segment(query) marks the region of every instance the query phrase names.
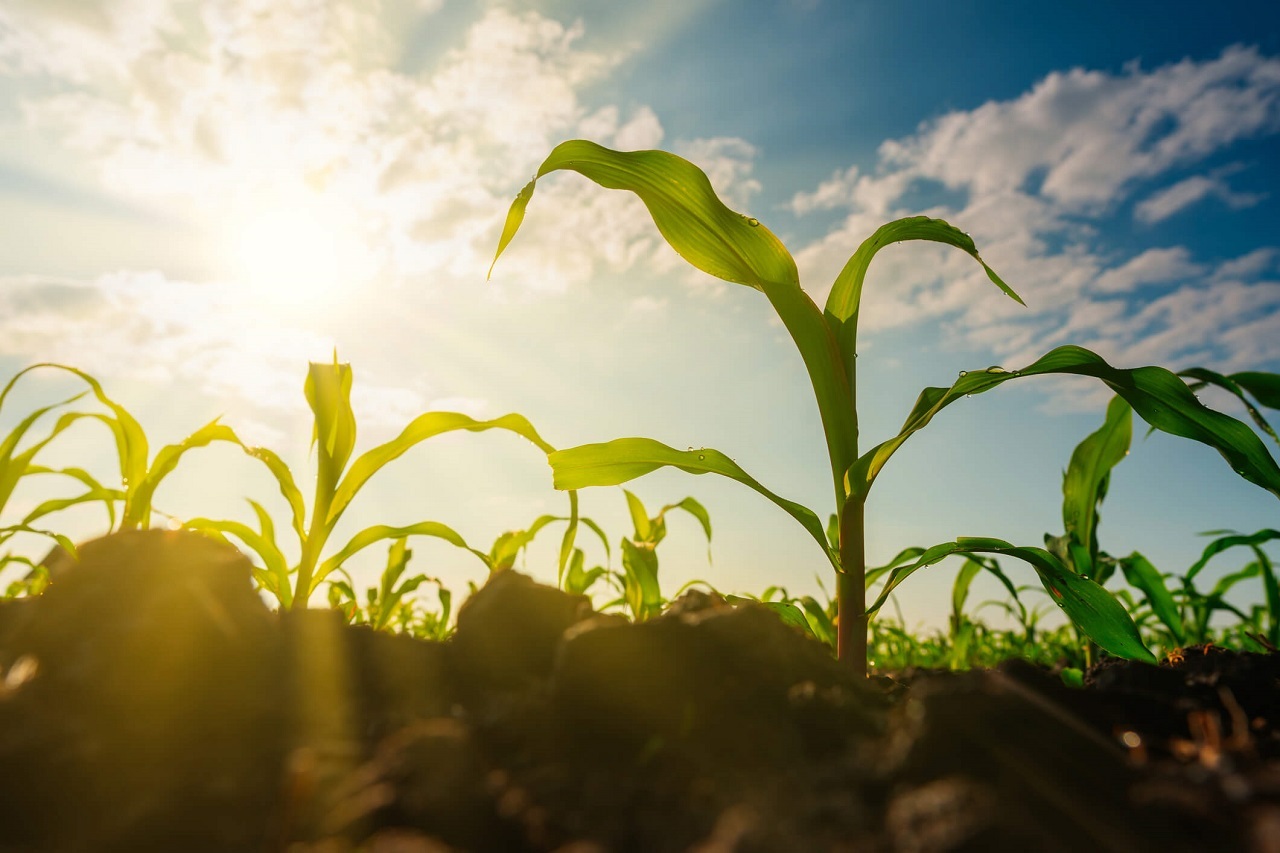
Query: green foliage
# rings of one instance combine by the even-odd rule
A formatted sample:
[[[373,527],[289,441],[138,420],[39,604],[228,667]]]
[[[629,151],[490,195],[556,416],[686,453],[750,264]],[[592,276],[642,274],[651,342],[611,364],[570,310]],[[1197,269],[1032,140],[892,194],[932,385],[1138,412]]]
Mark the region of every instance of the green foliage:
[[[299,560],[291,566],[276,539],[274,522],[259,502],[249,501],[259,522],[257,531],[242,522],[201,518],[187,520],[186,525],[219,537],[233,536],[258,555],[263,565],[256,571],[260,584],[278,599],[282,607],[305,607],[316,588],[357,553],[374,544],[416,535],[438,538],[475,555],[489,568],[495,567],[490,555],[471,547],[454,529],[437,521],[424,521],[405,526],[373,525],[358,532],[328,557],[324,557],[330,536],[354,498],[374,474],[418,444],[442,434],[462,430],[476,432],[499,428],[522,436],[546,454],[554,451],[523,416],[510,414],[489,420],[476,420],[462,413],[428,412],[412,420],[396,438],[375,447],[352,460],[358,426],[349,400],[354,377],[350,365],[337,363],[336,356],[332,364],[311,363],[303,391],[314,417],[313,446],[317,453],[317,471],[309,521],[304,498],[289,467],[270,449],[242,446],[246,453],[266,465],[291,511],[291,528],[299,543]],[[571,529],[576,529],[576,495],[571,494]]]
[[[917,216],[885,224],[858,247],[834,283],[822,312],[800,287],[795,262],[778,238],[755,219],[732,211],[720,201],[705,174],[690,162],[663,151],[618,152],[582,139],[557,145],[512,204],[493,261],[509,246],[525,217],[537,180],[556,170],[573,170],[606,188],[633,192],[645,203],[662,237],[692,266],[711,275],[754,288],[766,296],[795,343],[808,372],[822,422],[835,493],[835,536],[814,511],[778,496],[717,450],[680,451],[646,438],[626,438],[564,450],[550,456],[557,489],[617,485],[667,465],[695,474],[719,473],[758,491],[794,518],[814,537],[837,572],[839,654],[865,670],[867,619],[879,604],[865,610],[864,503],[878,474],[903,443],[953,401],[984,392],[1017,377],[1051,374],[1091,375],[1106,384],[1154,428],[1208,444],[1218,450],[1240,476],[1280,496],[1280,469],[1249,426],[1203,406],[1178,376],[1160,367],[1115,368],[1093,352],[1074,346],[1060,346],[1019,371],[995,367],[961,374],[950,387],[925,388],[898,434],[859,456],[856,399],[857,323],[865,277],[874,255],[885,246],[907,240],[934,240],[963,250],[982,266],[991,282],[1018,303],[1023,300],[983,261],[970,237],[943,221]],[[1065,566],[1062,555],[1000,543],[995,551],[1028,561],[1080,630],[1117,653],[1148,659],[1132,621],[1110,594],[1092,580],[1097,545],[1092,530],[1116,446],[1128,443],[1118,423],[1082,459],[1069,489]],[[1234,388],[1248,385],[1259,395],[1276,394],[1273,385],[1236,376]],[[887,588],[911,572],[894,568]],[[642,556],[626,551],[639,570],[644,573]],[[958,544],[947,553],[969,553]]]

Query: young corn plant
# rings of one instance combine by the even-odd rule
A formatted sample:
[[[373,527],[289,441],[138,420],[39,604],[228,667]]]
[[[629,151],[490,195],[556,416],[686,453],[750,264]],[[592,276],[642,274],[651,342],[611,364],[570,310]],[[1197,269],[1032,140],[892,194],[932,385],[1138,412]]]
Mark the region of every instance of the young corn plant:
[[[659,566],[657,548],[667,535],[666,514],[673,510],[682,510],[693,516],[699,523],[707,539],[709,561],[712,530],[709,515],[704,507],[690,496],[676,503],[663,506],[655,516],[650,517],[644,505],[636,495],[623,489],[634,528],[632,537],[620,539],[620,551],[623,568],[621,574],[623,596],[615,604],[624,604],[635,621],[642,621],[658,615],[669,601],[661,592],[658,574]],[[706,582],[690,581],[680,588],[676,595],[693,585]]]
[[[75,556],[75,546],[66,536],[32,526],[38,519],[80,504],[103,503],[108,517],[108,530],[117,530],[117,504],[121,504],[118,529],[146,529],[153,516],[152,498],[159,484],[173,471],[186,451],[222,440],[240,444],[233,431],[214,420],[178,443],[164,447],[152,459],[144,430],[131,413],[109,396],[94,377],[74,367],[56,363],[37,363],[18,372],[0,393],[1,408],[19,379],[36,370],[53,370],[71,374],[90,387],[84,392],[29,413],[0,443],[0,511],[7,503],[20,479],[27,477],[51,475],[73,479],[86,488],[79,494],[45,500],[28,512],[20,522],[0,528],[0,545],[19,533],[36,533],[54,540],[55,547],[42,562],[6,553],[0,562],[30,566],[25,582],[28,592],[38,592],[49,580],[49,565]],[[67,429],[81,420],[97,421],[107,427],[114,438],[121,480],[120,488],[107,487],[82,467],[51,468],[34,463],[34,457]],[[36,423],[47,414],[79,401],[90,393],[109,411],[64,411],[48,434],[18,452],[19,445]]]
[[[241,447],[268,467],[290,509],[290,525],[299,542],[299,558],[292,566],[277,542],[272,517],[258,501],[249,501],[258,521],[258,530],[237,520],[189,519],[185,525],[220,537],[233,536],[258,555],[264,565],[255,569],[255,578],[286,608],[305,608],[313,592],[331,574],[359,552],[375,543],[415,536],[435,537],[473,554],[488,567],[493,566],[489,555],[473,548],[452,528],[437,521],[424,521],[404,526],[373,525],[356,533],[341,547],[325,557],[332,533],[357,494],[377,472],[415,446],[431,438],[459,430],[475,432],[497,429],[510,431],[530,441],[544,453],[554,452],[524,417],[513,413],[489,420],[478,420],[456,412],[428,412],[417,417],[395,438],[352,459],[356,438],[356,419],[350,403],[353,375],[350,365],[338,363],[335,355],[334,363],[311,363],[303,390],[314,417],[312,442],[318,460],[309,520],[305,500],[290,469],[277,454],[264,448]],[[561,548],[561,564],[567,561],[577,523],[577,495],[570,494],[570,524]]]
[[[998,539],[967,538],[926,550],[916,562],[893,569],[873,606],[866,607],[865,505],[877,477],[900,446],[949,404],[1018,378],[1049,374],[1091,375],[1108,385],[1155,428],[1209,444],[1220,452],[1238,474],[1280,496],[1280,469],[1252,430],[1239,421],[1203,406],[1177,375],[1160,367],[1116,368],[1091,351],[1071,345],[1058,347],[1019,371],[998,367],[962,372],[950,386],[924,389],[898,434],[864,451],[860,450],[857,408],[857,332],[862,289],[869,264],[884,246],[908,240],[937,241],[969,253],[996,287],[1021,304],[1021,298],[982,260],[971,237],[943,221],[920,216],[896,220],[881,227],[859,246],[837,277],[822,310],[801,287],[795,262],[781,241],[756,219],[733,211],[721,202],[704,173],[686,160],[664,151],[619,152],[582,139],[557,145],[512,203],[495,253],[494,264],[519,230],[538,180],[557,170],[575,171],[605,188],[631,191],[643,201],[665,241],[692,266],[710,275],[760,291],[769,301],[800,352],[814,392],[824,432],[837,518],[837,545],[831,546],[817,512],[773,493],[722,452],[711,449],[682,451],[651,439],[632,437],[566,449],[549,455],[557,489],[621,484],[668,465],[693,474],[714,473],[734,479],[763,495],[799,522],[816,541],[836,574],[838,655],[859,672],[866,673],[868,619],[897,585],[911,573],[952,553],[1012,555],[1032,564],[1044,586],[1077,626],[1104,648],[1120,656],[1152,659],[1124,608],[1098,584],[1069,570],[1058,558],[1041,548],[1020,548]]]
[[[421,573],[405,578],[405,573],[413,552],[407,547],[407,538],[394,540],[389,548],[387,562],[377,586],[367,588],[364,603],[360,602],[350,575],[342,567],[334,570],[344,578],[329,580],[328,597],[330,607],[342,613],[349,623],[367,625],[377,630],[389,630],[435,640],[443,640],[448,634],[452,600],[452,592],[437,579]],[[425,610],[413,595],[422,585],[435,583],[440,604],[440,612]]]

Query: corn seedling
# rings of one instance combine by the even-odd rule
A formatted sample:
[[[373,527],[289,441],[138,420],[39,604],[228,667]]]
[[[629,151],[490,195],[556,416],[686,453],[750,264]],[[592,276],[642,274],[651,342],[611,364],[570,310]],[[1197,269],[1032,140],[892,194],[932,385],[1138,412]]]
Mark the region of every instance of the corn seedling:
[[[404,526],[373,525],[355,533],[343,546],[325,558],[326,547],[335,528],[356,495],[378,471],[416,445],[439,435],[460,430],[476,432],[494,429],[508,430],[532,442],[545,454],[553,451],[524,417],[512,413],[490,420],[478,420],[456,412],[428,412],[412,420],[396,438],[373,448],[352,460],[358,426],[350,402],[353,374],[350,365],[337,363],[336,354],[333,363],[311,363],[303,390],[314,419],[312,444],[317,456],[315,484],[309,521],[305,500],[290,469],[277,454],[264,448],[243,448],[268,467],[290,509],[290,525],[299,542],[299,560],[292,566],[277,543],[272,517],[258,501],[249,501],[258,521],[258,529],[234,520],[189,519],[186,526],[222,537],[233,535],[259,556],[264,565],[254,571],[260,585],[277,598],[282,607],[305,607],[313,591],[333,572],[360,551],[376,543],[414,536],[435,537],[473,554],[487,566],[492,565],[488,554],[470,547],[459,533],[441,522],[424,521]],[[566,562],[577,520],[577,496],[570,494],[570,524],[561,551],[561,563]]]
[[[681,451],[651,439],[627,438],[566,449],[549,455],[557,489],[621,484],[667,465],[695,474],[718,473],[754,489],[788,513],[813,536],[836,573],[839,656],[860,672],[866,672],[868,618],[908,575],[951,554],[991,554],[1013,556],[1028,562],[1071,620],[1102,647],[1124,657],[1152,659],[1120,602],[1095,582],[1075,573],[1044,549],[1017,547],[997,539],[967,538],[928,549],[916,562],[893,569],[873,606],[866,607],[864,507],[878,474],[901,445],[949,404],[1018,378],[1049,374],[1089,375],[1107,384],[1155,428],[1209,444],[1220,452],[1240,476],[1280,496],[1280,468],[1249,426],[1202,405],[1177,375],[1160,367],[1116,368],[1091,351],[1071,345],[1056,348],[1024,368],[963,371],[949,387],[925,388],[897,435],[860,453],[856,400],[857,332],[861,293],[869,264],[882,247],[907,240],[935,241],[961,249],[979,263],[992,283],[1012,299],[1023,301],[981,258],[970,236],[940,220],[923,217],[901,219],[882,226],[856,250],[835,281],[823,310],[801,288],[794,259],[776,236],[756,219],[734,212],[721,202],[704,173],[686,160],[664,151],[621,152],[577,139],[557,145],[512,203],[495,254],[495,263],[519,229],[538,180],[555,170],[573,170],[602,186],[633,192],[644,202],[663,238],[692,266],[711,275],[763,292],[798,348],[815,393],[829,459],[838,530],[838,547],[832,547],[817,513],[770,491],[723,453],[712,449]]]
[[[633,528],[633,535],[620,540],[622,571],[613,574],[622,589],[622,596],[604,607],[623,606],[636,622],[657,616],[669,602],[660,589],[657,548],[667,535],[666,513],[678,509],[687,512],[699,522],[708,542],[708,561],[710,556],[711,525],[709,515],[703,506],[690,496],[674,504],[666,505],[652,518],[638,497],[624,488]],[[676,595],[695,585],[708,585],[705,581],[693,580],[683,585]]]
[[[331,607],[341,612],[349,623],[368,625],[378,630],[391,630],[427,639],[442,640],[448,636],[452,599],[452,593],[436,578],[421,574],[404,577],[412,552],[407,546],[407,539],[401,538],[393,542],[389,548],[387,562],[377,586],[367,588],[364,603],[360,602],[349,574],[342,567],[334,571],[345,579],[329,581],[328,600]],[[422,585],[435,583],[440,604],[440,612],[427,611],[413,595]]]

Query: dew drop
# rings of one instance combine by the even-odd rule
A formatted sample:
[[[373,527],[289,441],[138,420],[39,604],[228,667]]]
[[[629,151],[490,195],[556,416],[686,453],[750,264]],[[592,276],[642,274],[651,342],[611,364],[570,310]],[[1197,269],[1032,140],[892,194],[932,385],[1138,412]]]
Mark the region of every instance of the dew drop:
[[[997,365],[987,368],[985,372],[989,374],[1004,374],[1009,372],[1002,367]]]
[[[699,454],[698,459],[701,460],[705,460],[705,456],[703,454]]]
[[[968,375],[968,371],[962,370],[958,372],[958,376],[962,378]]]
[[[755,218],[748,218],[747,221],[750,226],[755,227],[759,226],[759,221]]]

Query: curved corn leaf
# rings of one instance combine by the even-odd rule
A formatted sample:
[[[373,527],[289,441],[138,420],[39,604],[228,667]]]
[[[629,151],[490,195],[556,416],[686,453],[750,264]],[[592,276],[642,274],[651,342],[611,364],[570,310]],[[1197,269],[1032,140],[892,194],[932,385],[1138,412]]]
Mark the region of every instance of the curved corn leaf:
[[[1199,381],[1198,385],[1192,387],[1192,391],[1207,385],[1213,385],[1228,391],[1238,398],[1255,424],[1274,441],[1280,445],[1280,438],[1268,422],[1248,398],[1241,383],[1237,381],[1237,377],[1245,377],[1244,383],[1262,391],[1261,395],[1254,393],[1261,400],[1270,400],[1270,408],[1280,408],[1280,375],[1264,373],[1235,374],[1229,377],[1199,366],[1178,372],[1179,376],[1190,377]]]
[[[963,537],[953,542],[945,543],[926,549],[914,563],[898,567],[891,572],[877,599],[866,612],[871,615],[880,608],[896,586],[917,570],[935,563],[952,554],[971,556],[978,553],[992,553],[1012,556],[1030,564],[1053,599],[1076,625],[1102,648],[1120,657],[1155,663],[1155,658],[1145,646],[1132,619],[1114,596],[1099,585],[1070,571],[1058,558],[1040,548],[1014,546],[1002,540],[990,538]]]
[[[1273,529],[1263,529],[1251,534],[1241,534],[1233,532],[1229,535],[1218,538],[1209,544],[1203,551],[1201,556],[1186,572],[1184,576],[1188,582],[1194,579],[1212,558],[1223,551],[1239,546],[1256,546],[1275,539],[1280,538],[1280,531]]]
[[[649,541],[652,534],[651,523],[645,507],[638,497],[628,489],[622,489],[627,502],[629,514],[633,524],[634,532],[633,539],[641,541]]]
[[[898,567],[915,560],[925,554],[925,549],[917,546],[903,549],[890,562],[878,567],[868,568],[865,573],[865,583],[867,590],[883,576]]]
[[[309,596],[328,574],[342,565],[355,554],[372,544],[390,539],[400,539],[413,535],[429,536],[441,539],[474,554],[488,567],[489,563],[488,555],[469,546],[463,538],[451,528],[441,523],[430,521],[426,521],[400,527],[376,525],[368,527],[355,534],[337,553],[324,561],[314,575],[310,587],[305,593]]]
[[[148,443],[142,427],[128,411],[105,393],[100,383],[88,373],[67,365],[49,362],[43,362],[24,369],[11,380],[9,387],[22,375],[38,368],[46,367],[71,373],[86,383],[98,401],[111,410],[115,417],[99,416],[100,420],[110,428],[115,439],[122,478],[127,492],[135,484],[141,481],[146,474],[149,457]]]
[[[162,481],[174,470],[184,454],[191,449],[206,446],[216,441],[228,442],[243,447],[242,443],[231,428],[220,423],[215,419],[176,444],[167,445],[160,450],[141,481],[128,491],[128,501],[124,521],[125,525],[146,528],[149,524],[154,493]]]
[[[1280,374],[1264,372],[1246,371],[1231,374],[1229,378],[1237,385],[1255,397],[1259,403],[1269,408],[1280,410]]]
[[[1142,554],[1135,552],[1121,559],[1119,563],[1127,582],[1142,593],[1155,616],[1170,632],[1179,646],[1186,645],[1186,635],[1181,613],[1165,583],[1164,577]]]
[[[1069,553],[1072,553],[1075,572],[1096,579],[1094,568],[1098,549],[1096,531],[1099,506],[1104,498],[1111,469],[1128,455],[1132,433],[1132,408],[1118,395],[1109,403],[1104,424],[1075,448],[1064,476],[1062,513]]]
[[[1010,372],[998,367],[963,373],[950,388],[928,387],[921,394],[898,435],[867,452],[846,472],[845,483],[850,493],[864,497],[887,460],[913,434],[927,425],[938,412],[957,399],[987,391],[1010,379],[1034,375],[1061,374],[1092,376],[1100,379],[1128,403],[1146,422],[1165,432],[1199,441],[1216,449],[1239,475],[1280,497],[1280,468],[1252,429],[1240,421],[1204,406],[1175,374],[1163,368],[1151,366],[1128,369],[1115,368],[1090,350],[1071,345],[1058,347],[1024,369]]]
[[[763,486],[723,453],[707,448],[691,451],[679,451],[655,440],[644,438],[623,438],[604,443],[583,445],[550,453],[548,458],[553,470],[555,488],[563,490],[599,486],[619,485],[663,467],[671,466],[692,474],[716,473],[737,481],[762,494],[797,520],[823,548],[833,566],[839,570],[838,556],[828,545],[823,525],[817,515],[806,507],[780,497]]]
[[[282,496],[290,507],[292,528],[301,541],[305,541],[307,535],[305,517],[305,500],[289,467],[274,451],[264,447],[253,447],[237,442],[247,455],[263,463],[275,480]]]
[[[606,188],[633,192],[642,200],[667,243],[692,266],[715,277],[761,290],[768,298],[799,349],[816,395],[838,491],[840,474],[855,460],[857,427],[853,399],[835,339],[821,312],[800,286],[794,260],[778,238],[756,220],[730,210],[718,197],[704,172],[687,160],[663,151],[620,152],[583,140],[572,140],[559,144],[541,165],[533,182],[525,186],[512,204],[495,255],[495,263],[520,226],[538,179],[556,170],[573,170]]]
[[[47,435],[18,454],[17,447],[30,428],[46,413],[80,399],[81,394],[49,406],[38,408],[22,420],[0,443],[0,510],[6,505],[20,479],[30,473],[34,473],[31,462],[39,452],[76,421],[89,415],[85,413],[63,413]]]
[[[226,536],[234,536],[257,555],[263,562],[265,568],[254,573],[261,586],[276,597],[282,608],[287,609],[292,606],[293,598],[289,578],[290,570],[286,559],[275,542],[273,532],[269,527],[262,532],[256,531],[246,524],[232,520],[219,520],[197,517],[182,522],[185,528],[212,535],[226,543]]]
[[[73,558],[77,558],[77,550],[73,541],[63,534],[53,531],[33,527],[26,524],[18,524],[0,527],[0,544],[7,541],[17,534],[24,533],[45,537],[53,540]]]
[[[703,530],[708,544],[708,561],[711,561],[710,545],[712,536],[712,528],[709,513],[694,497],[687,497],[678,503],[666,505],[659,512],[657,518],[663,520],[667,512],[674,509],[681,509],[693,516],[699,523]]]
[[[354,461],[336,489],[325,520],[326,527],[335,524],[354,496],[375,473],[389,462],[399,457],[417,444],[435,436],[457,430],[477,432],[492,429],[504,429],[526,438],[546,454],[555,450],[541,438],[527,419],[520,415],[512,413],[491,420],[479,421],[461,413],[445,412],[429,412],[415,418],[397,437],[362,454]]]
[[[971,256],[982,266],[988,277],[1000,290],[1020,304],[1025,304],[1019,295],[1010,287],[982,260],[971,237],[945,221],[922,216],[916,216],[896,220],[881,226],[859,246],[836,278],[825,306],[825,316],[836,336],[844,363],[851,369],[856,352],[857,325],[862,291],[866,275],[872,259],[879,250],[894,243],[917,240],[938,242],[961,249]]]

